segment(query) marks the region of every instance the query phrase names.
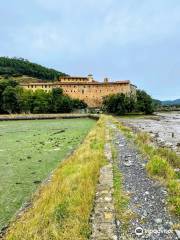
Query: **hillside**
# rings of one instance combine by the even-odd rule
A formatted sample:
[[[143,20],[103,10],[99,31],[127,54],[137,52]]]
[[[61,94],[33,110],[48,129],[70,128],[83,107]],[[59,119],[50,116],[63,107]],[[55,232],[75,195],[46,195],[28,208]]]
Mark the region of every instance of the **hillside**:
[[[175,99],[177,100],[171,100],[161,101],[162,105],[180,105],[180,99]]]
[[[67,75],[67,74],[57,71],[56,70],[47,68],[35,63],[33,63],[25,59],[21,58],[16,58],[0,57],[0,74],[1,78],[13,77],[14,78],[20,79],[25,78],[27,79],[28,77],[36,79],[48,80],[52,81],[57,79],[58,76],[62,76]]]

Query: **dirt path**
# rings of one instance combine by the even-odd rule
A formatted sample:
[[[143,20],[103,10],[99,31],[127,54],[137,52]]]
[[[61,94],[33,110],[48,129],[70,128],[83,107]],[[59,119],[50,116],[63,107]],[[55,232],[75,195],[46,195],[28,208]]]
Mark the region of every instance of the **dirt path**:
[[[123,185],[126,192],[130,194],[129,208],[138,215],[130,222],[129,228],[126,234],[121,232],[121,223],[119,229],[120,234],[119,239],[137,239],[160,240],[172,240],[179,239],[175,233],[172,229],[172,225],[175,224],[175,220],[170,216],[167,210],[166,201],[167,193],[166,189],[157,182],[153,180],[148,177],[145,169],[145,165],[147,160],[142,158],[133,144],[128,143],[124,136],[121,133],[114,125],[110,125],[114,130],[113,144],[117,151],[117,157],[118,165],[119,169],[123,176]],[[141,228],[136,235],[135,232],[137,228]],[[141,235],[138,238],[137,234]]]

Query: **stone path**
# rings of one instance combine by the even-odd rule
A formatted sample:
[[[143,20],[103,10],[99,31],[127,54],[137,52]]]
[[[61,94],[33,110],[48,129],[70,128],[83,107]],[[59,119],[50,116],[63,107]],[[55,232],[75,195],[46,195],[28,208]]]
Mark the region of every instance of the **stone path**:
[[[96,197],[94,205],[94,209],[92,217],[92,231],[91,240],[117,240],[116,231],[115,218],[114,209],[113,196],[112,198],[113,190],[113,178],[112,161],[111,148],[109,143],[108,142],[105,146],[105,154],[108,161],[108,164],[104,166],[100,169],[100,173],[99,182],[96,191]]]
[[[161,240],[174,240],[179,239],[172,229],[172,225],[177,222],[170,216],[167,210],[166,201],[167,193],[166,189],[157,182],[153,180],[148,177],[145,169],[146,159],[142,159],[135,147],[130,145],[120,131],[116,129],[114,125],[111,126],[114,128],[114,137],[112,141],[114,145],[117,150],[118,166],[123,176],[123,182],[124,190],[131,195],[129,207],[133,212],[137,214],[135,218],[130,222],[129,228],[126,234],[121,232],[121,223],[119,229],[120,235],[119,239],[123,239],[127,240],[134,239]]]

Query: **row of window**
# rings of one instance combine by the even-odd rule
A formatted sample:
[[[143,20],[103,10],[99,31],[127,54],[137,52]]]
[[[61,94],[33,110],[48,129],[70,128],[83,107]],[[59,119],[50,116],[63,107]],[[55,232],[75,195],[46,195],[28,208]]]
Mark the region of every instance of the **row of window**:
[[[52,88],[50,86],[46,85],[43,85],[38,87],[42,88]],[[38,86],[34,85],[31,85],[29,86],[28,84],[28,88],[35,88]],[[75,92],[79,91],[79,92],[84,90],[74,90],[74,93]],[[102,90],[96,90],[96,92],[102,92]],[[118,91],[116,89],[112,89],[111,91]],[[73,90],[70,90],[69,91],[73,92]],[[67,92],[68,90],[64,90]],[[109,89],[105,90],[108,91],[108,90]],[[60,87],[62,87],[61,85]],[[104,89],[103,91],[105,91]]]
[[[78,82],[87,81],[87,79],[60,79],[61,82]]]
[[[84,85],[80,87],[87,88],[100,88],[98,87],[102,88],[104,86],[98,85],[100,86],[96,85],[98,86],[93,86],[89,85],[91,86],[86,85],[88,86]],[[46,88],[50,88],[53,86],[51,85],[39,85],[39,87]],[[36,88],[37,85],[29,85],[26,87],[31,88]],[[73,85],[75,86],[71,85],[73,86],[69,85],[68,87],[72,88],[70,87],[75,88],[79,88],[79,86]],[[111,86],[107,87],[110,88],[114,88]],[[59,87],[64,87],[61,85],[59,85]]]

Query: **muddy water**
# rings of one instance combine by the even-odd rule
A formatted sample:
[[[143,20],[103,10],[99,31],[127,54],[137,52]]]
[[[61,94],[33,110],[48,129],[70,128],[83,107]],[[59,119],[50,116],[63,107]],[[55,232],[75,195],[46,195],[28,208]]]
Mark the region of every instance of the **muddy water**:
[[[180,152],[180,112],[171,112],[169,113],[158,113],[156,114],[160,117],[156,119],[158,120],[152,119],[140,119],[142,118],[127,119],[127,123],[134,126],[139,128],[140,130],[148,132],[152,134],[156,139],[160,146],[165,146],[169,147],[173,149],[177,152]]]

